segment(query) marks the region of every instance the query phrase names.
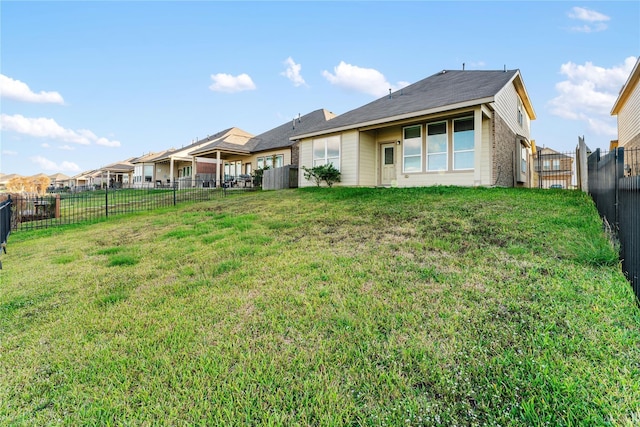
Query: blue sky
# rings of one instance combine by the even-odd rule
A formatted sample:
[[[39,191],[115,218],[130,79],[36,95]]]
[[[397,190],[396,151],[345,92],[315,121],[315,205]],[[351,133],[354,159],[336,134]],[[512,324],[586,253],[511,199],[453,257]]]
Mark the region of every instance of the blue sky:
[[[538,118],[532,124],[532,136],[538,144],[564,151],[573,150],[582,134],[591,148],[608,148],[610,139],[616,139],[616,120],[609,113],[640,52],[640,2],[505,1],[340,2],[142,2],[18,2],[0,1],[0,102],[1,172],[25,175],[62,172],[69,176],[149,152],[187,145],[196,139],[235,126],[256,135],[321,107],[340,115],[396,89],[445,69],[501,69],[520,69]]]

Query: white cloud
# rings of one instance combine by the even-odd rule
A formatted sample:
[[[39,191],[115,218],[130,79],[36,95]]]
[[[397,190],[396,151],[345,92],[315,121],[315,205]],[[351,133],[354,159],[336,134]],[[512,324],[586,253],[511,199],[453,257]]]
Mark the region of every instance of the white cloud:
[[[559,72],[567,78],[555,85],[558,95],[548,103],[552,114],[570,120],[578,120],[587,123],[590,130],[600,135],[616,136],[615,118],[611,117],[610,112],[618,96],[619,91],[626,81],[636,61],[636,57],[627,57],[623,64],[609,68],[597,66],[590,62],[580,65],[569,62],[561,65]]]
[[[219,73],[211,76],[213,84],[209,86],[210,90],[217,92],[233,93],[243,91],[256,89],[256,87],[250,76],[244,73],[237,76],[233,76],[229,74]]]
[[[63,146],[59,146],[58,149],[67,151],[71,151],[75,149],[74,147],[67,145],[61,145]]]
[[[42,142],[41,147],[46,148],[50,148],[50,145],[47,143],[43,143]]]
[[[289,80],[293,83],[295,87],[298,87],[306,84],[300,73],[301,69],[301,64],[296,64],[292,58],[288,57],[284,62],[287,67],[286,71],[280,74],[290,79]]]
[[[0,73],[0,95],[5,98],[13,99],[25,102],[38,103],[47,103],[64,104],[63,97],[57,92],[48,92],[42,91],[38,93],[34,93],[27,84],[4,75]]]
[[[109,147],[120,147],[121,145],[120,141],[106,139],[108,138],[101,137],[94,142],[98,145]]]
[[[80,172],[81,170],[79,166],[73,162],[65,161],[59,164],[57,164],[54,162],[41,156],[35,156],[30,158],[32,162],[39,166],[40,169],[49,171],[64,172]]]
[[[11,150],[2,150],[1,154],[5,156],[13,156],[18,155],[18,152]]]
[[[376,97],[380,97],[388,94],[389,88],[393,91],[397,90],[410,84],[406,82],[399,82],[394,85],[390,84],[382,73],[374,69],[355,66],[341,61],[338,66],[334,67],[334,75],[326,70],[321,73],[330,83],[345,89],[365,93]]]
[[[578,7],[573,7],[569,15],[570,18],[590,22],[609,21],[610,17],[599,12],[584,8]]]
[[[605,22],[610,21],[610,17],[599,12],[584,8],[578,7],[573,7],[568,16],[572,19],[587,22],[580,26],[575,26],[570,28],[572,31],[589,33],[603,31],[609,28]]]
[[[0,114],[0,130],[6,131],[10,131],[35,137],[53,139],[76,144],[87,145],[94,143],[101,145],[115,147],[120,146],[120,142],[97,137],[92,131],[83,129],[73,130],[64,128],[58,124],[55,120],[48,118],[33,118],[25,117],[19,114],[15,115]]]

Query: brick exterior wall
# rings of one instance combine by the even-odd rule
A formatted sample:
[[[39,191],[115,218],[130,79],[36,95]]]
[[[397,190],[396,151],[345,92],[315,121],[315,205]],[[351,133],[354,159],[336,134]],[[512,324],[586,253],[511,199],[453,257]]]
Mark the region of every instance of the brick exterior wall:
[[[494,111],[492,120],[493,126],[493,145],[492,149],[493,155],[492,176],[493,184],[497,186],[510,187],[514,187],[514,163],[516,134],[510,130],[505,121],[498,115]]]
[[[632,139],[627,142],[624,146],[625,149],[639,149],[640,147],[640,134],[636,134]]]
[[[299,165],[299,142],[295,142],[291,147],[291,165]]]
[[[216,164],[212,163],[196,162],[196,169],[195,173],[198,174],[215,174],[216,172]]]

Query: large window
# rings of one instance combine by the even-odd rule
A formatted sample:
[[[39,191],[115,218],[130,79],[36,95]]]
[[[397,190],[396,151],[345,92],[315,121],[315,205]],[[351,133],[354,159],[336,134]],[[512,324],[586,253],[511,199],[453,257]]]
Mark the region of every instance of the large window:
[[[153,176],[154,165],[145,165],[144,168],[144,178],[145,182],[152,182]]]
[[[313,142],[313,167],[328,164],[332,164],[336,169],[340,169],[340,136],[334,136],[326,138],[316,139]]]
[[[272,168],[276,168],[284,166],[284,155],[281,154],[277,155],[273,155],[262,157],[257,157],[257,165],[259,169],[267,167],[270,169]],[[275,159],[275,166],[274,163],[274,157]]]
[[[440,122],[427,125],[427,170],[430,171],[447,170],[447,126],[446,122]]]
[[[422,125],[403,128],[403,172],[422,172],[422,134],[421,136]]]
[[[474,169],[474,121],[473,117],[454,120],[453,123],[454,130],[453,143],[453,166],[454,170]]]

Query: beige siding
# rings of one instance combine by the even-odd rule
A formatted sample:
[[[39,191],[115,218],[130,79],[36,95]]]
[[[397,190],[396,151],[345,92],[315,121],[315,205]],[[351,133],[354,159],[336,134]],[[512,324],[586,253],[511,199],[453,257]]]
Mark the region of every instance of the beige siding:
[[[358,185],[363,186],[375,186],[378,181],[378,170],[376,162],[377,146],[373,133],[364,132],[360,134],[359,149],[360,154],[359,171],[359,181]]]
[[[358,145],[359,138],[358,131],[356,130],[342,133],[341,138],[340,164],[341,182],[335,185],[354,186],[358,185],[358,156],[359,152]]]
[[[519,96],[513,84],[509,84],[502,89],[495,97],[495,103],[496,111],[502,118],[513,132],[530,139],[530,120],[525,109],[523,108],[524,121],[523,126],[519,125],[517,117],[518,105]]]
[[[623,147],[640,134],[640,83],[635,86],[635,87],[618,114],[618,134],[619,146]]]
[[[313,166],[313,139],[303,139],[299,144],[300,151],[299,158],[299,168],[298,181],[299,187],[314,186],[312,185],[316,185],[312,182],[305,180],[304,175],[303,166],[309,167]]]

